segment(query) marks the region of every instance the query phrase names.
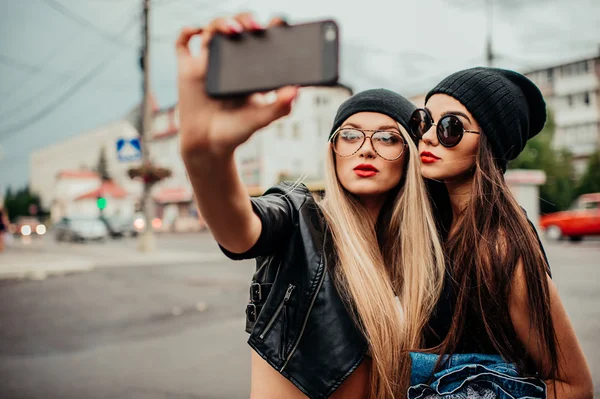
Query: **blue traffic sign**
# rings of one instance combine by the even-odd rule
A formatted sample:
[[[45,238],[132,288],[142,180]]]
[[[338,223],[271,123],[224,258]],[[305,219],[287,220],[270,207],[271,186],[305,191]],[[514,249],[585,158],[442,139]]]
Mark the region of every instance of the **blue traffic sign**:
[[[141,160],[142,156],[141,148],[141,144],[139,138],[122,138],[116,141],[117,158],[121,162],[125,162],[136,161]]]

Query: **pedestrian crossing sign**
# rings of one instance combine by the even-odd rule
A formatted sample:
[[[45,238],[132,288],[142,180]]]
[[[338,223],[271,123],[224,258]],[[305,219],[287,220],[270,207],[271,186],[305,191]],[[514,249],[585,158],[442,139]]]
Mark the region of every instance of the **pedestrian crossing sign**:
[[[141,149],[141,144],[139,138],[122,138],[116,141],[117,158],[121,162],[128,162],[141,160],[142,156]]]

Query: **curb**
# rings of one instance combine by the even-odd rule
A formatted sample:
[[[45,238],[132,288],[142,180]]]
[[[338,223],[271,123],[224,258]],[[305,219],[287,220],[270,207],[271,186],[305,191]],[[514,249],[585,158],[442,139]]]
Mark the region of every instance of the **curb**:
[[[42,280],[50,276],[57,275],[61,275],[78,272],[87,272],[93,270],[94,267],[93,262],[81,259],[76,260],[52,261],[41,265],[37,262],[19,264],[18,266],[4,271],[0,265],[0,279],[25,279]]]
[[[95,269],[100,268],[145,267],[179,265],[187,265],[200,264],[217,261],[228,260],[223,254],[217,252],[201,254],[196,253],[190,254],[158,253],[138,254],[121,259],[113,257],[102,259],[70,258],[64,259],[45,260],[42,255],[39,260],[28,260],[24,262],[19,262],[6,268],[0,265],[0,280],[7,279],[26,279],[41,280],[53,275],[61,275],[78,272],[88,272]]]
[[[117,261],[114,259],[99,259],[94,262],[94,268],[106,268],[129,267],[144,267],[176,265],[200,264],[217,261],[226,260],[227,258],[223,255],[219,253],[199,254],[180,256],[170,254],[167,256],[161,256],[150,252],[149,254],[121,260]]]

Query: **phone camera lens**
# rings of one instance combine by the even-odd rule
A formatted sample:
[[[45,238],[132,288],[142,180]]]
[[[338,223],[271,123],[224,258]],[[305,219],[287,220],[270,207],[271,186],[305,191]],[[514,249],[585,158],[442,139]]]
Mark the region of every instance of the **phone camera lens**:
[[[329,24],[325,26],[324,33],[325,40],[329,42],[336,40],[337,36],[337,34],[336,30],[334,26],[330,24]]]

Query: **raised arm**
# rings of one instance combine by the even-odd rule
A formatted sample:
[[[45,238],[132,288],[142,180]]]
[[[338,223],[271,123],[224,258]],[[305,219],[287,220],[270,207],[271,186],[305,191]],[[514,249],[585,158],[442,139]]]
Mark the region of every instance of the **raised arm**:
[[[181,138],[180,151],[195,193],[198,207],[216,241],[227,250],[239,254],[251,248],[259,239],[262,228],[261,220],[253,211],[249,196],[239,176],[234,160],[234,151],[256,131],[290,112],[297,88],[287,87],[278,90],[276,100],[267,103],[260,94],[237,100],[216,100],[206,95],[205,84],[208,56],[208,44],[215,33],[235,34],[245,30],[261,29],[250,14],[242,14],[230,19],[220,18],[213,21],[205,28],[183,28],[177,41],[179,107]],[[197,35],[200,39],[200,50],[197,56],[192,54],[189,48],[190,40]],[[273,20],[271,24],[283,23],[279,20]]]

